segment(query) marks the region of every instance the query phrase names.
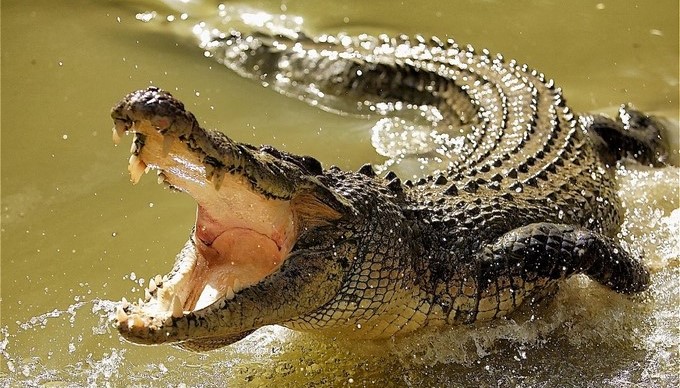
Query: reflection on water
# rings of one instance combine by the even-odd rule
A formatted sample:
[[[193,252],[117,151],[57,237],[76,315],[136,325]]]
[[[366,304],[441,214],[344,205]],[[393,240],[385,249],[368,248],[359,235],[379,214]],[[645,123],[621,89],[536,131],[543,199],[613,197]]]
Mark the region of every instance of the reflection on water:
[[[617,175],[627,215],[620,236],[632,251],[645,252],[644,261],[652,270],[652,290],[634,300],[606,291],[584,278],[571,278],[552,301],[533,309],[527,308],[505,320],[488,324],[453,328],[382,342],[355,342],[296,333],[279,327],[265,327],[234,346],[206,354],[194,354],[168,347],[139,347],[122,342],[109,323],[115,300],[124,295],[140,295],[150,275],[168,270],[192,223],[194,204],[186,197],[169,193],[147,180],[132,188],[125,170],[127,151],[110,146],[108,109],[126,93],[152,83],[174,91],[210,127],[222,128],[237,140],[272,144],[292,152],[316,155],[327,165],[355,168],[366,162],[385,162],[372,148],[371,122],[359,117],[337,116],[285,98],[238,77],[207,58],[185,38],[189,31],[166,31],[182,23],[165,23],[155,29],[134,17],[150,10],[182,20],[182,13],[156,3],[105,3],[81,1],[78,14],[71,12],[72,2],[2,2],[2,297],[0,333],[0,385],[72,384],[77,385],[194,385],[383,386],[388,385],[505,386],[604,385],[678,386],[680,331],[679,243],[680,217],[680,168],[649,169],[634,165],[620,166]],[[533,1],[530,12],[494,2],[412,3],[366,4],[361,7],[340,1],[313,8],[293,2],[258,2],[256,6],[269,14],[301,15],[312,32],[452,34],[458,39],[521,58],[556,78],[576,110],[604,109],[629,100],[644,110],[662,111],[676,122],[671,134],[677,159],[678,5],[674,0],[649,4]],[[185,12],[196,17],[212,14],[218,3],[191,2]]]

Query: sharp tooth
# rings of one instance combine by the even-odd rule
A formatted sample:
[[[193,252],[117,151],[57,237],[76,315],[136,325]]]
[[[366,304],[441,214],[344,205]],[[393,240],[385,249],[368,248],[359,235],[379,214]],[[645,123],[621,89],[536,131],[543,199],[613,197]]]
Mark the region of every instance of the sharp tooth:
[[[150,293],[155,291],[157,288],[157,286],[155,281],[152,277],[149,281],[148,291],[150,292]]]
[[[118,323],[121,323],[128,320],[128,316],[126,312],[124,310],[122,306],[118,306],[116,310],[116,318]]]
[[[174,287],[171,286],[167,288],[163,288],[160,293],[160,295],[157,295],[157,298],[162,307],[167,311],[170,307],[173,299],[174,293]]]
[[[233,288],[234,292],[237,292],[241,290],[242,288],[242,286],[239,280],[240,279],[235,279],[233,283]]]
[[[135,326],[140,326],[140,327],[144,325],[143,321],[139,315],[134,315],[134,316],[129,318],[128,321],[128,326],[129,328],[133,328]]]
[[[153,297],[152,296],[150,292],[149,289],[145,289],[145,302],[151,301],[149,300]]]
[[[135,133],[134,136],[131,146],[130,151],[130,153],[137,155],[139,155],[140,152],[145,143],[145,137],[143,134],[139,133]]]
[[[204,163],[205,173],[206,179],[210,181],[213,177],[215,171],[215,167],[212,165],[208,163]]]
[[[230,300],[234,298],[235,294],[234,295],[234,291],[232,287],[228,287],[227,290],[225,297]]]
[[[144,305],[144,301],[140,298],[138,298],[138,304],[140,307]]]
[[[156,285],[160,287],[161,283],[162,285],[163,280],[161,276],[160,275],[156,275],[154,278]]]
[[[224,172],[220,169],[215,169],[215,170],[212,175],[212,179],[211,180],[215,189],[215,190],[219,191],[221,185],[224,178]]]
[[[146,168],[146,164],[136,155],[131,155],[129,162],[128,168],[131,177],[131,181],[135,184],[138,182]]]
[[[129,306],[129,303],[125,297],[123,297],[121,301],[121,307],[125,309],[126,308]]]
[[[220,297],[219,291],[214,288],[211,284],[206,284],[198,299],[195,304],[194,309],[196,310],[200,310],[208,306],[214,302],[214,301]]]
[[[168,282],[169,278],[168,279],[168,275],[163,275],[162,280],[163,284],[164,283]]]
[[[121,124],[122,125],[117,125],[113,127],[112,132],[112,137],[114,144],[119,144],[122,136],[125,132],[125,126]]]
[[[166,177],[164,173],[163,172],[159,170],[157,173],[157,182],[158,184],[162,184],[166,181]]]
[[[182,305],[178,296],[174,294],[171,305],[171,311],[172,317],[177,318],[182,317],[183,315]]]
[[[162,152],[164,157],[168,155],[171,149],[174,142],[174,138],[172,136],[166,135],[163,137]]]

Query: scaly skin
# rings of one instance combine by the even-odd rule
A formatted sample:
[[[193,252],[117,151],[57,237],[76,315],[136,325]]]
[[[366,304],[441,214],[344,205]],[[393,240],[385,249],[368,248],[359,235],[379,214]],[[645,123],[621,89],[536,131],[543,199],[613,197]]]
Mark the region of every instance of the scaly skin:
[[[368,109],[378,100],[435,107],[449,124],[471,128],[460,145],[448,153],[449,167],[414,182],[402,182],[393,172],[379,178],[368,164],[356,172],[322,168],[314,158],[293,155],[265,146],[258,148],[233,141],[220,132],[203,130],[182,104],[168,93],[153,87],[130,94],[112,109],[117,132],[136,132],[130,169],[135,182],[147,166],[158,169],[162,181],[195,197],[199,205],[197,225],[167,278],[156,278],[142,304],[122,303],[115,321],[122,335],[131,341],[147,344],[172,343],[190,350],[208,350],[233,343],[263,325],[280,324],[293,329],[362,338],[381,338],[404,334],[423,327],[475,322],[507,316],[524,302],[533,302],[551,293],[559,282],[575,274],[584,274],[617,292],[628,294],[644,291],[650,279],[645,267],[612,239],[620,225],[622,214],[611,169],[618,159],[629,156],[645,164],[661,165],[665,155],[658,122],[624,106],[619,122],[600,116],[578,116],[569,109],[559,89],[541,74],[515,62],[439,40],[377,37],[244,36],[234,33],[214,37],[208,48],[219,61],[242,74],[259,79],[289,94],[296,94],[334,110],[339,102],[326,96],[355,97]],[[266,257],[257,276],[239,263]],[[214,296],[203,289],[207,283],[218,290]]]

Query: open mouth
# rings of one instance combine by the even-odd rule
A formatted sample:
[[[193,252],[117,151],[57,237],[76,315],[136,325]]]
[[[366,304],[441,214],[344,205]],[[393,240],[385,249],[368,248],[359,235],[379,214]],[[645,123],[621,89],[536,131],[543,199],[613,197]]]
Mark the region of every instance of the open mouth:
[[[156,170],[159,182],[190,195],[197,201],[198,207],[195,227],[189,240],[178,256],[173,270],[166,276],[157,275],[149,281],[144,298],[135,303],[129,303],[124,299],[116,311],[116,323],[121,331],[125,331],[133,337],[144,337],[144,333],[165,326],[186,315],[217,307],[232,299],[242,290],[256,284],[277,270],[286,259],[297,236],[295,217],[290,200],[268,196],[254,190],[254,184],[247,174],[239,173],[238,166],[215,166],[216,160],[207,156],[202,148],[220,146],[215,144],[202,145],[175,131],[167,130],[173,124],[163,118],[158,122],[142,119],[121,118],[115,120],[114,141],[118,141],[124,132],[134,133],[129,167],[131,179],[135,184],[148,170]]]
[[[123,300],[116,311],[114,320],[120,334],[130,341],[143,344],[173,343],[188,350],[210,350],[233,343],[263,325],[289,322],[309,313],[330,300],[342,281],[342,262],[327,259],[334,246],[325,239],[323,228],[357,214],[351,202],[329,187],[320,163],[314,158],[294,155],[265,146],[259,148],[232,141],[224,133],[202,129],[193,115],[172,95],[154,86],[129,94],[114,107],[111,114],[115,124],[113,136],[116,142],[126,132],[134,135],[128,169],[134,184],[149,170],[157,170],[158,182],[191,195],[197,202],[196,223],[190,238],[177,256],[173,269],[165,276],[155,276],[150,280],[143,299],[133,304]]]

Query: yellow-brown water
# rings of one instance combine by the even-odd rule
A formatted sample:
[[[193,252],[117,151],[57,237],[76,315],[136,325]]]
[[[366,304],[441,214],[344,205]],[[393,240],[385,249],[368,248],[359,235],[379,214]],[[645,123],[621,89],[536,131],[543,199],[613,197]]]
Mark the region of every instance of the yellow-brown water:
[[[279,327],[264,328],[235,346],[206,354],[194,354],[168,347],[141,347],[122,342],[108,321],[113,299],[139,294],[149,276],[168,271],[192,224],[195,205],[190,198],[164,190],[148,177],[134,187],[127,182],[127,146],[111,146],[109,108],[127,92],[153,84],[175,92],[208,127],[218,128],[240,141],[271,144],[289,151],[313,155],[326,163],[348,168],[382,160],[370,146],[370,121],[330,114],[270,91],[219,66],[176,35],[135,21],[137,11],[170,12],[155,2],[23,1],[2,2],[2,128],[2,241],[1,262],[0,387],[60,383],[67,385],[195,385],[386,386],[556,386],[678,386],[680,338],[679,233],[680,228],[679,169],[675,167],[653,170],[632,165],[620,167],[618,177],[628,214],[621,234],[631,250],[642,251],[653,273],[651,291],[634,301],[606,291],[582,278],[572,279],[551,303],[494,324],[463,327],[384,342],[367,343],[297,334]],[[266,12],[300,15],[311,32],[418,33],[452,38],[529,63],[555,79],[576,111],[609,110],[623,101],[670,118],[676,161],[678,145],[678,3],[674,0],[643,2],[536,1],[523,2],[467,1],[437,2],[259,1],[248,4]],[[214,9],[217,3],[207,2],[186,9],[198,13]]]

